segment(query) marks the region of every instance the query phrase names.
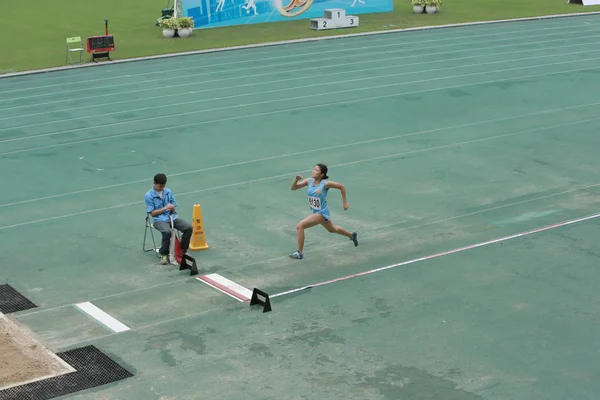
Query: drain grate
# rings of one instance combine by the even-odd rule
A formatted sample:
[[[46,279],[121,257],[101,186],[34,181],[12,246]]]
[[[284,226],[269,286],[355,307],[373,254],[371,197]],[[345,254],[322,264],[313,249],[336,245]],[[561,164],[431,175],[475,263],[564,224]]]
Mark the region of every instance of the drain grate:
[[[56,354],[73,367],[77,371],[35,382],[30,383],[0,391],[0,400],[44,400],[66,395],[118,381],[134,376],[132,373],[122,367],[94,346],[84,347]]]
[[[22,295],[16,290],[8,284],[0,285],[0,312],[5,314],[12,313],[38,307],[28,299]]]

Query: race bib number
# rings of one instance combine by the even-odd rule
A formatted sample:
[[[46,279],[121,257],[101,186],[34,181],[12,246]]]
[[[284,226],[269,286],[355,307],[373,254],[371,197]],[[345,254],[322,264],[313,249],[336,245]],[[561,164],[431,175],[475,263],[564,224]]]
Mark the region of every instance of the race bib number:
[[[320,198],[316,197],[308,197],[309,205],[312,209],[318,210],[321,210],[321,203]]]

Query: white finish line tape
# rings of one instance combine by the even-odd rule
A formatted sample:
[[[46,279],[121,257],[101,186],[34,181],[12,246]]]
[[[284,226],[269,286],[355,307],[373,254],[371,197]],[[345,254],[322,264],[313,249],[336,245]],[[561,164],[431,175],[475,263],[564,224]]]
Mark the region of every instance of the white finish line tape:
[[[130,330],[130,328],[120,322],[111,316],[94,305],[90,302],[85,302],[76,304],[76,308],[77,307],[91,316],[98,321],[117,333]]]
[[[241,302],[249,301],[252,295],[252,291],[218,274],[215,273],[213,274],[197,276],[196,279],[216,289]]]

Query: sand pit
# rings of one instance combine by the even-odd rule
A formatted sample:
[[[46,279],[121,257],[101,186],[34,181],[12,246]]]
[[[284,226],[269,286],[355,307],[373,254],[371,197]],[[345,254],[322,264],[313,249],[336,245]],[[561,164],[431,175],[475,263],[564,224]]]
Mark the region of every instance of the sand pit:
[[[0,390],[51,377],[75,371],[72,367],[48,350],[32,337],[31,333],[4,315],[0,313]]]

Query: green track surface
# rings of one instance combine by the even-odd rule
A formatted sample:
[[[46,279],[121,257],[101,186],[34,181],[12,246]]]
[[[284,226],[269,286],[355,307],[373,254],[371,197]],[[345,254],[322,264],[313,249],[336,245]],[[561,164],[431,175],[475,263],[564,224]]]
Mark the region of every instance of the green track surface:
[[[271,294],[406,261],[598,213],[600,186],[598,153],[600,122],[600,28],[597,15],[392,34],[110,65],[3,79],[0,88],[0,162],[4,189],[0,207],[1,283],[9,283],[39,306],[13,316],[54,352],[93,344],[135,373],[135,377],[71,396],[83,400],[294,399],[593,400],[600,391],[598,344],[599,319],[598,220],[594,219],[334,283],[273,299],[273,311],[265,314],[202,283],[173,266],[161,266],[153,252],[143,253],[144,197],[156,172],[165,172],[178,201],[180,216],[190,220],[193,204],[201,204],[209,250],[193,253],[202,274],[217,273],[248,288],[258,287]],[[308,174],[317,161],[329,164],[331,179],[346,184],[350,209],[343,211],[339,192],[331,191],[328,198],[334,222],[359,234],[359,247],[318,227],[308,230],[304,261],[286,257],[296,249],[295,224],[308,214],[306,191],[289,191],[295,173]],[[132,329],[118,335],[73,306],[88,300]]]

